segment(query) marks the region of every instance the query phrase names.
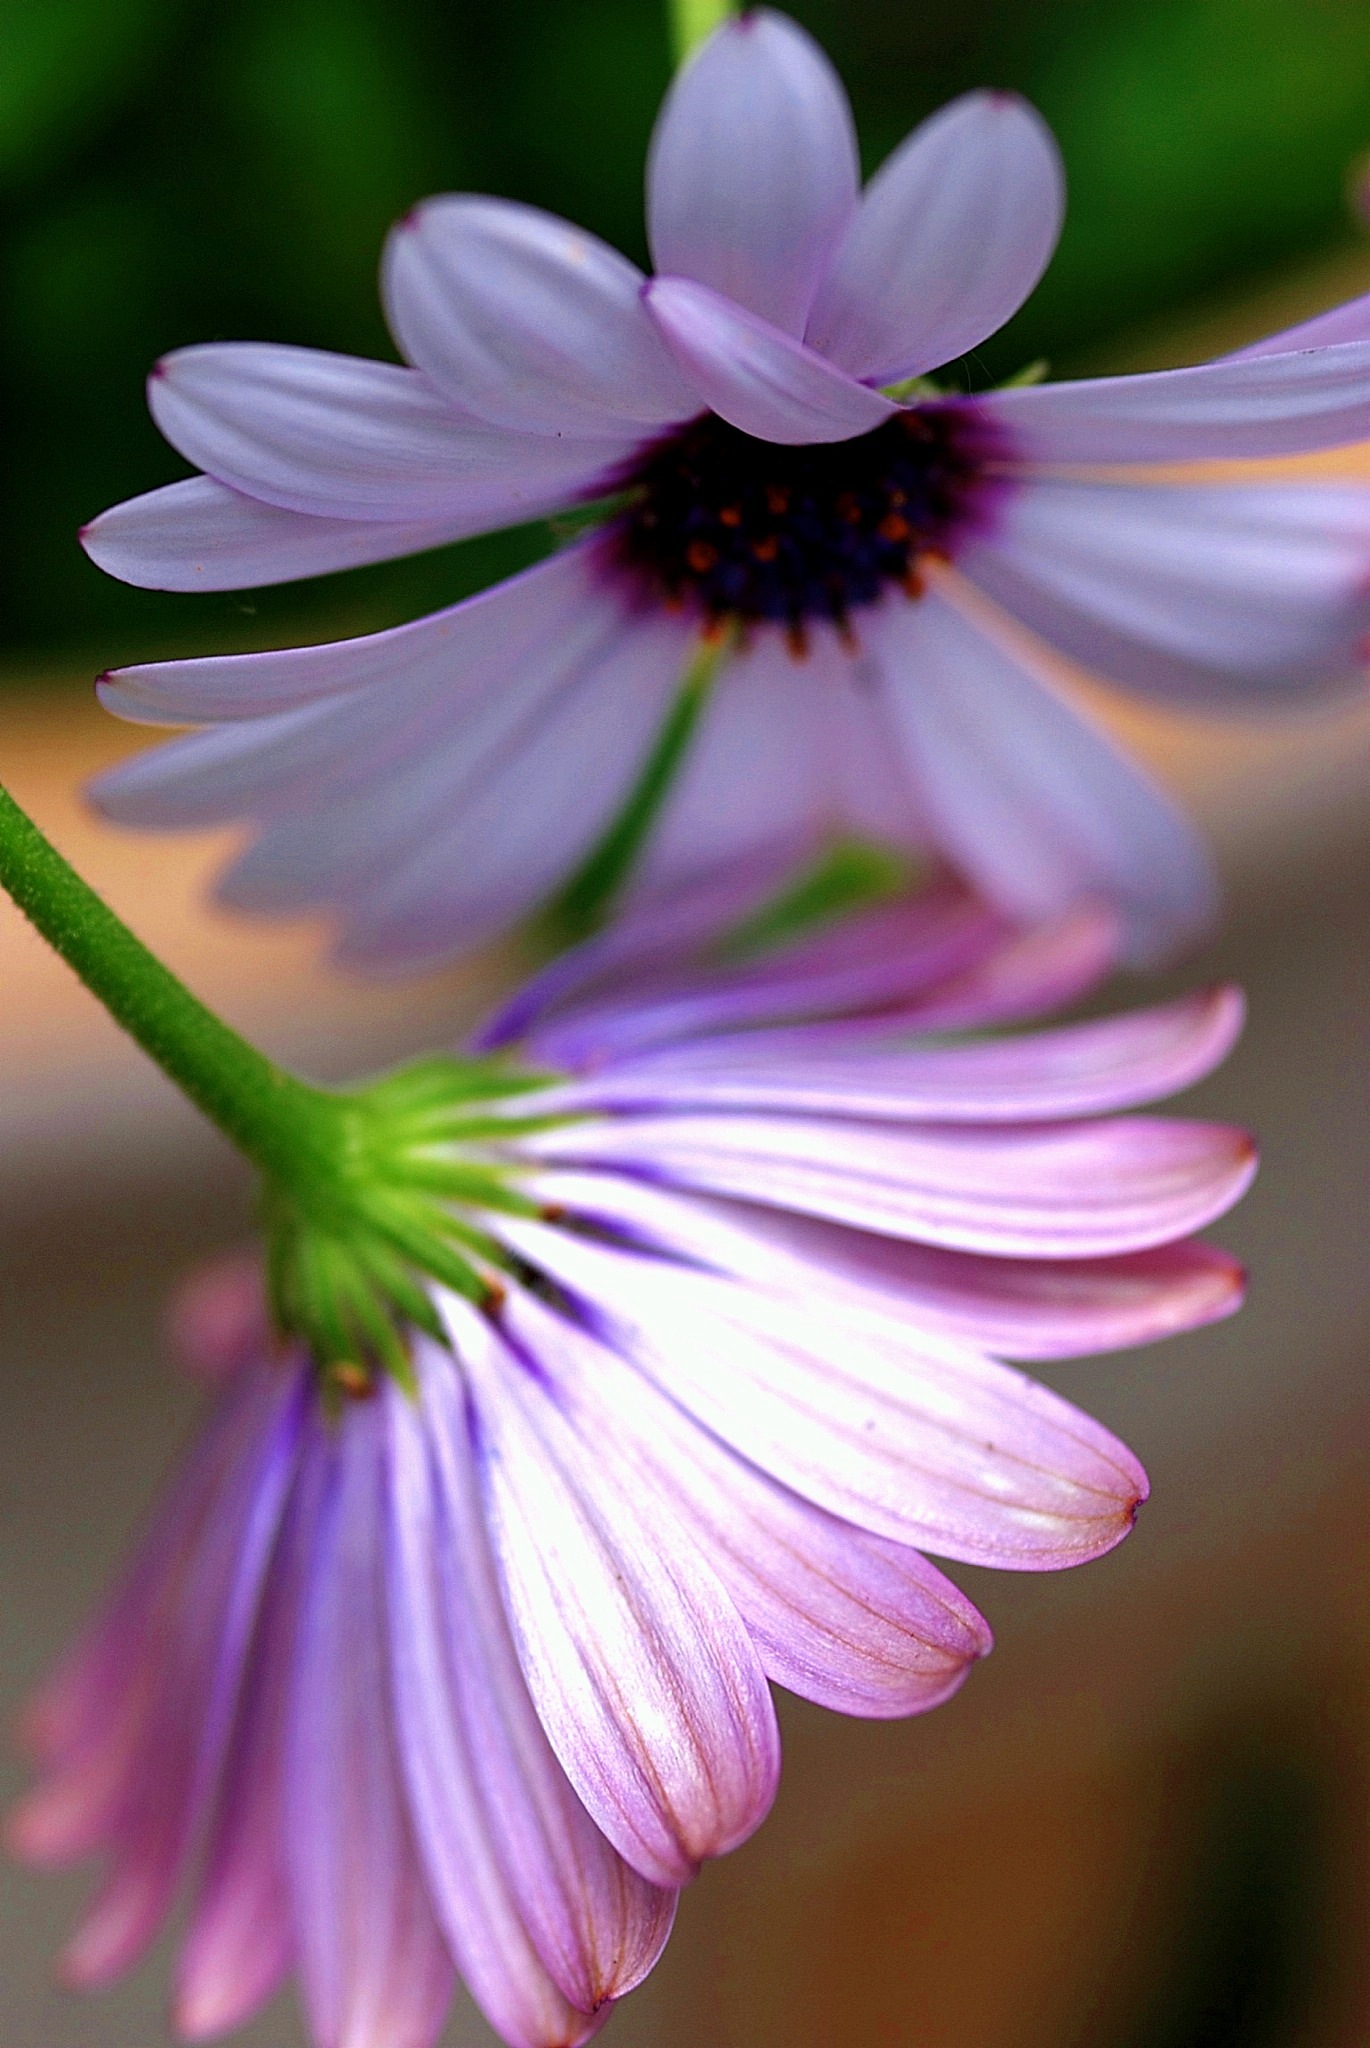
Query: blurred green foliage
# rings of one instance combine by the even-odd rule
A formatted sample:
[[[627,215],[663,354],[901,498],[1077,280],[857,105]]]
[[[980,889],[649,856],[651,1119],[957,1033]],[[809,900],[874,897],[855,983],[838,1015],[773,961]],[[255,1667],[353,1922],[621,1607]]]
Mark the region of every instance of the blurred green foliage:
[[[424,192],[463,187],[513,194],[574,216],[642,258],[641,157],[668,71],[665,0],[523,0],[503,8],[410,0],[0,0],[0,383],[5,455],[0,527],[6,573],[3,643],[11,653],[81,648],[112,659],[175,645],[219,646],[379,619],[448,598],[527,556],[536,540],[512,535],[299,591],[185,600],[130,592],[99,576],[76,549],[74,527],[102,505],[185,472],[145,419],[141,378],[160,351],[191,340],[246,336],[389,354],[373,283],[385,226]],[[1346,235],[1345,169],[1370,142],[1370,0],[983,0],[973,9],[939,0],[795,0],[793,11],[826,42],[850,85],[871,166],[919,116],[972,83],[1015,85],[1037,101],[1060,136],[1071,177],[1072,207],[1059,258],[1032,304],[969,372],[995,376],[1040,353],[1060,363],[1125,328]]]

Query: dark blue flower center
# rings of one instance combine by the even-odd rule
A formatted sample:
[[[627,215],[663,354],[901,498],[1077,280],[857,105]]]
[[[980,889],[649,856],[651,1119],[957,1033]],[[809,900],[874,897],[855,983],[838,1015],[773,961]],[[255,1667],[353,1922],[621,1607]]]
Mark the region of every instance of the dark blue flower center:
[[[893,586],[918,594],[920,556],[951,557],[967,534],[982,526],[998,484],[990,467],[1002,452],[996,427],[975,406],[953,401],[904,410],[872,432],[840,443],[789,447],[753,438],[709,413],[653,442],[617,479],[631,501],[603,530],[608,559],[644,601],[692,611],[707,623],[777,624],[801,647],[807,625],[826,620],[845,630],[852,614],[875,603]]]

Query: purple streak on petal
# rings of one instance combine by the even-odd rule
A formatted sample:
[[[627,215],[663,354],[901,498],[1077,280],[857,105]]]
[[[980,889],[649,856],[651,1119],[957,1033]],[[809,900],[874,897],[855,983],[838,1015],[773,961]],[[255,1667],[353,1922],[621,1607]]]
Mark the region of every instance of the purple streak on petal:
[[[980,91],[964,95],[917,127],[874,176],[833,257],[811,311],[805,337],[810,345],[855,376],[881,386],[928,371],[977,347],[1016,311],[1036,284],[1056,244],[1064,209],[1064,175],[1055,141],[1038,114],[1014,94]]]
[[[393,705],[407,705],[411,693],[421,702],[431,693],[448,705],[455,720],[476,710],[493,687],[505,688],[510,668],[555,646],[586,606],[600,609],[598,584],[583,546],[569,548],[460,603],[385,631],[347,640],[252,653],[142,664],[112,671],[100,679],[99,694],[106,709],[137,723],[186,725],[253,720],[366,690],[386,693]]]
[[[949,1046],[904,1045],[853,1033],[841,1024],[800,1024],[781,1029],[727,1033],[629,1056],[556,1089],[544,1102],[550,1112],[735,1109],[880,1121],[1027,1122],[1133,1108],[1193,1085],[1226,1057],[1240,1032],[1245,1008],[1238,990],[1226,986],[1152,1009],[997,1041]]]
[[[1142,1344],[1227,1316],[1240,1305],[1245,1276],[1236,1260],[1193,1238],[1143,1252],[1091,1260],[1005,1259],[951,1251],[763,1207],[652,1186],[611,1174],[562,1172],[524,1182],[529,1195],[565,1209],[570,1229],[584,1224],[593,1232],[735,1277],[789,1300],[847,1302],[964,1340],[985,1352],[1025,1362],[1081,1356]]]
[[[961,572],[1050,643],[1091,669],[1150,695],[1200,704],[1262,702],[1348,678],[1363,667],[1370,624],[1370,490],[1352,485],[1307,483],[1191,487],[1040,481],[1014,495],[986,543],[960,559]]]
[[[510,1221],[507,1236],[525,1257],[597,1308],[616,1349],[672,1399],[761,1470],[838,1517],[892,1540],[967,1561],[1025,1570],[1056,1569],[1103,1553],[1126,1536],[1146,1487],[1145,1475],[1125,1447],[1089,1418],[1010,1369],[912,1323],[814,1301],[789,1303],[749,1285],[652,1261],[537,1224]]]
[[[722,26],[680,71],[666,97],[651,144],[647,175],[648,230],[656,269],[697,280],[792,334],[801,335],[815,288],[856,203],[859,178],[855,133],[843,88],[818,45],[790,20],[764,7]]]
[[[242,1699],[208,1828],[205,1864],[176,1970],[175,2026],[187,2040],[211,2039],[245,2022],[267,1999],[297,1958],[286,1854],[285,1781],[288,1712],[303,1590],[308,1581],[326,1480],[316,1429],[311,1426],[303,1464],[280,1533],[243,1682]]]
[[[455,195],[425,201],[391,232],[381,282],[391,328],[408,358],[456,405],[501,427],[544,435],[610,436],[685,419],[698,410],[698,401],[677,372],[641,302],[642,272],[598,238],[538,209],[506,200]]]
[[[556,1332],[543,1349],[556,1359],[557,1399],[574,1407],[586,1435],[626,1440],[642,1480],[667,1500],[732,1597],[772,1681],[839,1711],[880,1719],[926,1711],[957,1690],[972,1662],[991,1648],[990,1631],[969,1601],[917,1552],[871,1534],[818,1509],[737,1456],[611,1353]],[[525,1311],[545,1324],[545,1311]]]
[[[660,1885],[681,1885],[704,1858],[724,1853],[754,1832],[773,1800],[779,1768],[778,1734],[763,1674],[735,1607],[662,1502],[644,1498],[639,1479],[612,1441],[591,1441],[545,1390],[511,1368],[496,1338],[464,1304],[449,1303],[454,1341],[471,1381],[480,1418],[482,1479],[492,1536],[523,1672],[552,1746],[592,1817],[629,1863]],[[556,1347],[588,1340],[512,1291],[506,1306],[516,1340],[556,1373]]]
[[[432,1909],[410,1823],[391,1719],[384,1608],[382,1420],[378,1402],[352,1404],[334,1428],[321,1422],[311,1454],[323,1466],[325,1488],[304,1597],[287,1739],[286,1790],[287,1849],[305,2003],[317,2048],[431,2048],[442,2028],[452,1989],[453,1969]]]
[[[980,402],[993,419],[1011,432],[1025,461],[1052,464],[1173,462],[1225,457],[1248,458],[1310,451],[1370,439],[1370,344],[1370,339],[1301,352],[1222,361],[1174,370],[999,390],[985,395]]]
[[[632,452],[636,438],[628,431],[575,440],[512,432],[456,411],[418,372],[393,365],[273,344],[223,343],[183,348],[162,361],[149,384],[149,402],[159,428],[184,457],[223,483],[285,510],[341,519],[458,522],[470,533],[534,518],[589,491]]]
[[[675,275],[662,275],[645,288],[646,303],[676,361],[704,404],[747,435],[786,446],[840,442],[871,431],[898,411],[894,402],[860,383],[779,328],[700,283]]]
[[[1370,340],[1370,293],[1359,297],[1228,354],[1222,360],[1239,361],[1311,348]]]
[[[649,1885],[621,1861],[582,1808],[547,1742],[517,1661],[480,1512],[479,1486],[458,1374],[451,1358],[428,1347],[420,1357],[422,1411],[395,1393],[386,1394],[390,1450],[390,1588],[393,1694],[410,1797],[436,1908],[468,1984],[503,2038],[527,2048],[582,2041],[598,2030],[600,2009],[641,1981],[661,1951],[673,1917],[674,1895]]]
[[[944,850],[995,903],[1025,922],[1054,917],[1081,903],[1104,903],[1124,920],[1130,957],[1143,962],[1161,957],[1204,931],[1215,912],[1216,886],[1210,858],[1190,823],[1160,790],[1087,716],[1054,692],[1043,653],[949,572],[919,604],[889,615],[883,648],[888,710]]]
[[[169,591],[214,591],[262,587],[311,577],[433,549],[488,527],[486,516],[404,521],[316,518],[260,502],[206,476],[196,476],[111,507],[81,529],[81,543],[92,560],[107,573],[129,584]]]
[[[190,1517],[184,1521],[185,1485],[172,1494],[169,1523],[155,1530],[130,1584],[130,1600],[117,1602],[110,1619],[129,1636],[120,1644],[97,1640],[83,1678],[85,1713],[67,1726],[68,1745],[52,1764],[48,1781],[21,1811],[14,1830],[20,1850],[56,1861],[100,1847],[109,1855],[109,1871],[63,1957],[66,1980],[87,1989],[107,1984],[129,1967],[157,1934],[221,1770],[266,1567],[299,1445],[299,1389],[289,1378],[261,1372],[232,1390],[207,1434],[208,1462],[191,1461]],[[161,1550],[171,1528],[183,1546],[178,1554]]]

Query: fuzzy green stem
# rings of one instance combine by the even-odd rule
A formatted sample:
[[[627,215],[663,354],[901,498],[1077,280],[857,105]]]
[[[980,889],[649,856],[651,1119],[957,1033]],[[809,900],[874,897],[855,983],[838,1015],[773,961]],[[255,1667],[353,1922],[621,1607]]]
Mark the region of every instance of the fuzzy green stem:
[[[9,794],[0,788],[0,885],[122,1028],[231,1141],[269,1177],[297,1187],[303,1179],[333,1180],[340,1132],[333,1100],[283,1071],[212,1013],[162,964],[56,850]]]
[[[668,0],[673,49],[677,65],[683,63],[696,47],[737,10],[730,0]]]

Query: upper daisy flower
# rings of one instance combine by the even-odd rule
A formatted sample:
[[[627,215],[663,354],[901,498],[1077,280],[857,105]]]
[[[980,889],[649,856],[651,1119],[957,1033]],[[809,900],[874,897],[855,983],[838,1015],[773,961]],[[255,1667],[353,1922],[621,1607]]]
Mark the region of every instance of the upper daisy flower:
[[[1347,484],[1243,479],[1238,462],[1370,438],[1370,311],[1362,301],[1232,358],[1166,373],[952,396],[917,381],[981,343],[1017,310],[1048,262],[1063,214],[1062,168],[1039,116],[1010,94],[971,93],[917,128],[861,192],[852,118],[839,81],[816,44],[785,17],[761,8],[718,29],[676,77],[651,143],[646,202],[655,278],[581,230],[526,206],[468,195],[429,200],[395,229],[384,258],[384,302],[409,368],[266,344],[214,344],[176,352],[153,373],[150,406],[167,439],[205,473],[105,512],[84,534],[92,558],[122,578],[165,589],[232,588],[317,574],[607,498],[590,533],[527,574],[430,618],[340,645],[133,668],[104,679],[105,703],[133,720],[213,726],[106,776],[98,797],[114,817],[156,827],[250,819],[257,838],[223,885],[231,902],[271,911],[330,905],[353,960],[412,964],[473,944],[546,899],[630,801],[703,634],[727,656],[644,860],[659,881],[759,843],[855,830],[941,849],[1013,915],[1042,916],[1093,896],[1123,911],[1135,955],[1159,952],[1202,923],[1212,899],[1205,857],[1168,803],[1051,685],[1050,648],[1126,685],[1186,703],[1260,702],[1353,672],[1370,619],[1370,491]],[[1224,482],[1179,480],[1156,465],[1225,458]]]

